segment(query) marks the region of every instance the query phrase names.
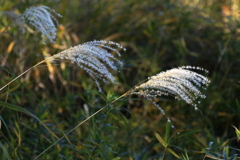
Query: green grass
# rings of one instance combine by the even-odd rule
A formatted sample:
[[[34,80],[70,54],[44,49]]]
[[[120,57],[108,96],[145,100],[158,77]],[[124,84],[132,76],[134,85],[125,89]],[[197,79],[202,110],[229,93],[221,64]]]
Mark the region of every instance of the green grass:
[[[59,142],[42,155],[39,159],[127,159],[131,160],[156,159],[177,159],[175,154],[184,159],[215,159],[213,158],[230,159],[240,152],[240,146],[234,126],[239,129],[240,125],[240,106],[239,102],[240,82],[239,68],[240,60],[240,44],[239,22],[235,15],[223,16],[223,6],[229,6],[240,5],[236,1],[224,2],[213,0],[195,4],[185,0],[180,3],[176,1],[140,0],[114,1],[105,0],[99,1],[73,1],[69,2],[61,0],[57,2],[42,0],[33,2],[29,1],[14,1],[0,0],[0,11],[14,10],[21,13],[30,6],[45,5],[50,7],[60,13],[64,18],[58,18],[60,24],[57,35],[58,39],[56,44],[41,45],[41,34],[30,30],[24,32],[17,26],[12,26],[4,33],[0,35],[1,75],[0,83],[2,87],[12,79],[27,69],[44,59],[44,53],[52,55],[72,46],[96,39],[103,39],[110,40],[120,43],[128,50],[122,53],[121,59],[124,64],[122,70],[115,74],[118,84],[101,84],[104,93],[97,92],[98,89],[93,79],[77,66],[62,62],[57,65],[37,67],[0,92],[0,117],[1,121],[0,140],[0,159],[33,159],[53,143],[59,138],[102,107],[124,93],[147,77],[178,66],[187,65],[199,66],[209,70],[208,76],[211,80],[209,87],[204,93],[208,96],[198,106],[202,113],[196,111],[184,102],[177,101],[170,97],[163,97],[156,100],[171,119],[176,129],[169,128],[167,121],[157,108],[143,98],[135,96],[127,97],[116,102],[79,127],[67,136],[70,142],[65,138]],[[10,24],[11,20],[0,14],[0,28],[1,32]]]

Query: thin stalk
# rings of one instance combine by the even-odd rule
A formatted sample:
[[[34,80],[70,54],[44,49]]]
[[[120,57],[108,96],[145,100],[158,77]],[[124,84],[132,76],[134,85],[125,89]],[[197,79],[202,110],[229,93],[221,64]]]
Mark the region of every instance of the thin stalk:
[[[14,24],[15,21],[20,17],[22,17],[20,16],[22,15],[18,16],[15,20],[11,21],[9,25],[6,27],[5,28],[0,34],[1,35],[13,24]]]
[[[6,84],[2,87],[0,88],[0,92],[2,90],[13,82],[19,78],[23,75],[27,73],[29,71],[43,63],[45,63],[45,62],[53,59],[56,55],[49,57],[41,61],[33,66],[26,70],[22,73]]]
[[[56,141],[47,148],[41,153],[36,157],[32,160],[35,160],[37,159],[42,155],[48,150],[55,145],[60,141],[66,136],[69,134],[84,123],[96,115],[103,110],[110,104],[112,104],[123,97],[127,96],[130,91],[132,91],[132,89],[128,91],[122,95],[111,102],[100,109],[94,113],[90,116],[86,118],[86,119],[77,125],[72,129],[69,131],[63,136]]]
[[[51,59],[53,57],[50,57],[46,59],[41,61],[41,62],[38,63],[33,66],[22,73],[9,82],[1,88],[0,87],[0,91],[6,87],[19,78],[26,73],[31,70],[35,67],[36,67],[45,62],[49,60],[47,59]],[[71,142],[65,134],[59,125],[52,116],[51,114],[44,105],[41,104],[44,108],[49,114],[50,116],[57,125],[61,131],[64,135],[65,139],[66,138],[69,143],[69,144],[73,144]],[[34,97],[36,98],[35,95]]]
[[[19,75],[9,82],[2,87],[0,88],[0,92],[2,90],[16,80],[26,73],[31,70],[35,67],[36,67],[41,64],[45,62],[45,60],[42,61],[31,67]]]
[[[36,157],[32,160],[36,160],[37,159],[52,147],[58,143],[60,141],[66,136],[69,134],[84,123],[93,117],[106,108],[109,104],[113,104],[114,103],[118,100],[128,95],[129,95],[130,92],[135,89],[135,86],[129,90],[125,93],[119,97],[112,101],[107,105],[106,105],[94,113],[90,116],[88,117],[83,121],[77,125],[76,126],[61,137],[47,148]],[[141,81],[139,84],[142,83]],[[144,81],[146,81],[145,79]],[[137,84],[136,86],[138,86]]]
[[[0,34],[0,35],[4,33],[10,26],[9,24]]]
[[[107,104],[106,106],[105,106],[97,111],[93,114],[80,123],[68,132],[65,134],[65,136],[63,136],[56,141],[47,148],[41,153],[36,157],[32,160],[35,160],[37,159],[42,155],[48,150],[60,141],[66,136],[69,134],[77,128],[87,121],[100,112],[108,106]]]

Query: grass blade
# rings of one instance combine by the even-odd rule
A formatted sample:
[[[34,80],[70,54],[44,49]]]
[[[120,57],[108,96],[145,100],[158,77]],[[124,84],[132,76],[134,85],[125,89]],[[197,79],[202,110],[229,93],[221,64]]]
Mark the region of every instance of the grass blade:
[[[26,87],[25,86],[22,82],[17,80],[19,83],[17,85],[16,84],[14,88],[12,88],[1,95],[0,94],[0,98],[6,95],[10,92],[14,91],[16,89],[20,86],[20,84],[24,86],[27,90],[27,91],[31,93],[32,95],[40,104],[48,113],[52,119],[58,127],[65,137],[69,143],[70,145],[71,143],[71,142],[65,134],[64,132],[56,121],[53,117],[51,113],[49,111],[41,102],[35,95],[34,93],[33,93]],[[13,74],[3,67],[1,65],[0,68],[1,68],[6,71],[6,72],[12,76],[14,76]],[[45,61],[41,61],[41,62],[34,66],[36,67]],[[46,63],[48,62],[47,60]],[[32,66],[31,68],[33,68]]]
[[[169,137],[171,125],[171,122],[167,122],[166,125],[165,139],[165,141],[168,145],[170,140]]]
[[[4,154],[8,160],[12,160],[8,152],[2,143],[0,141],[0,146],[2,149],[4,153]]]
[[[180,159],[182,158],[170,148],[167,148],[168,151],[177,158]]]
[[[7,108],[17,111],[24,113],[31,116],[32,117],[39,121],[44,127],[46,129],[55,137],[58,139],[59,139],[45,124],[36,116],[29,111],[21,107],[8,103],[1,101],[0,100],[0,105],[1,105]]]
[[[162,145],[166,148],[167,146],[167,144],[158,133],[155,133],[155,136]]]

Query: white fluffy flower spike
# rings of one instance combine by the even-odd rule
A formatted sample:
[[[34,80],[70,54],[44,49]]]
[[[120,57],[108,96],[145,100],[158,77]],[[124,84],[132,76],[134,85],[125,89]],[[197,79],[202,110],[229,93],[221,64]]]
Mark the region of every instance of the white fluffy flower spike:
[[[43,43],[45,43],[44,39],[45,35],[49,40],[51,42],[55,42],[57,28],[54,26],[57,25],[58,25],[58,21],[56,19],[51,13],[53,13],[59,17],[63,17],[61,15],[56,12],[52,9],[46,6],[42,6],[34,7],[33,6],[29,8],[19,17],[21,18],[17,20],[21,22],[23,22],[21,23],[27,22],[34,26],[34,27],[42,33]],[[55,21],[55,24],[54,23]]]
[[[110,41],[106,41],[102,40],[99,41],[95,40],[90,42],[89,42],[72,47],[54,55],[43,60],[26,70],[22,73],[6,84],[1,88],[0,87],[0,91],[20,77],[24,74],[36,67],[37,67],[42,64],[48,62],[53,62],[57,60],[66,60],[78,65],[78,66],[86,71],[95,81],[99,89],[100,92],[101,90],[99,80],[101,80],[107,83],[111,82],[115,82],[115,78],[114,77],[109,70],[109,69],[114,70],[118,70],[118,65],[120,66],[123,64],[114,56],[114,52],[116,55],[121,56],[119,51],[116,49],[123,49],[124,51],[127,49],[123,48],[120,44]]]
[[[201,88],[206,89],[206,88],[210,82],[208,78],[202,75],[195,72],[189,70],[189,69],[193,69],[200,70],[207,72],[209,72],[199,67],[185,66],[177,68],[176,68],[169,70],[165,72],[161,72],[158,74],[154,76],[149,77],[148,81],[139,85],[134,88],[129,92],[128,91],[128,95],[134,94],[141,95],[152,101],[155,98],[162,95],[169,96],[167,95],[173,96],[177,99],[182,100],[189,104],[193,105],[197,110],[197,103],[200,103],[200,101],[197,101],[197,98],[203,98],[207,97],[198,89]],[[163,109],[158,105],[154,102],[152,103],[164,114],[165,114]]]
[[[101,80],[107,83],[116,81],[114,77],[111,73],[108,68],[112,69],[113,70],[118,70],[117,65],[121,66],[122,64],[113,54],[108,51],[110,51],[114,52],[119,56],[121,56],[118,50],[113,47],[119,48],[125,50],[120,44],[111,41],[107,41],[101,40],[99,41],[95,40],[93,41],[87,42],[74,47],[72,47],[48,58],[49,61],[59,60],[64,59],[76,64],[81,68],[85,70],[95,81],[100,91],[101,91],[99,80]]]

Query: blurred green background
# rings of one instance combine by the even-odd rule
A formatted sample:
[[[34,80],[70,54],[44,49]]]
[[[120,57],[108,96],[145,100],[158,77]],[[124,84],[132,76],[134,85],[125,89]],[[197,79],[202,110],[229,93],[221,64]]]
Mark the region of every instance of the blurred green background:
[[[127,97],[116,102],[68,135],[69,143],[65,138],[42,155],[39,159],[128,159],[132,160],[153,159],[207,159],[228,158],[240,153],[240,143],[233,127],[240,128],[240,66],[240,0],[234,0],[114,0],[18,0],[0,0],[0,29],[1,33],[12,21],[12,17],[22,13],[31,6],[46,5],[59,13],[64,17],[58,19],[59,23],[56,44],[50,43],[43,45],[41,41],[41,34],[29,25],[11,25],[0,37],[1,77],[0,82],[2,86],[21,73],[43,59],[47,56],[53,55],[63,50],[88,41],[99,40],[110,40],[122,44],[127,50],[122,52],[120,59],[124,64],[119,73],[114,74],[119,83],[117,85],[101,84],[104,92],[98,94],[94,80],[76,65],[64,62],[53,65],[49,64],[34,69],[0,92],[1,102],[14,105],[12,110],[9,106],[0,105],[1,126],[0,135],[0,159],[32,159],[57,140],[54,135],[60,137],[79,123],[115,98],[123,94],[131,88],[148,77],[171,68],[186,65],[197,66],[207,69],[210,73],[205,75],[211,79],[210,87],[204,92],[208,98],[202,100],[198,107],[201,112],[195,111],[193,107],[183,102],[177,101],[170,97],[162,97],[156,100],[165,111],[175,128],[169,130],[166,117],[161,114],[159,110],[144,98],[135,96]],[[34,115],[26,114],[26,111],[17,110],[15,106],[22,107]],[[49,132],[36,118],[37,116],[53,133]],[[168,146],[163,146],[165,141]]]

